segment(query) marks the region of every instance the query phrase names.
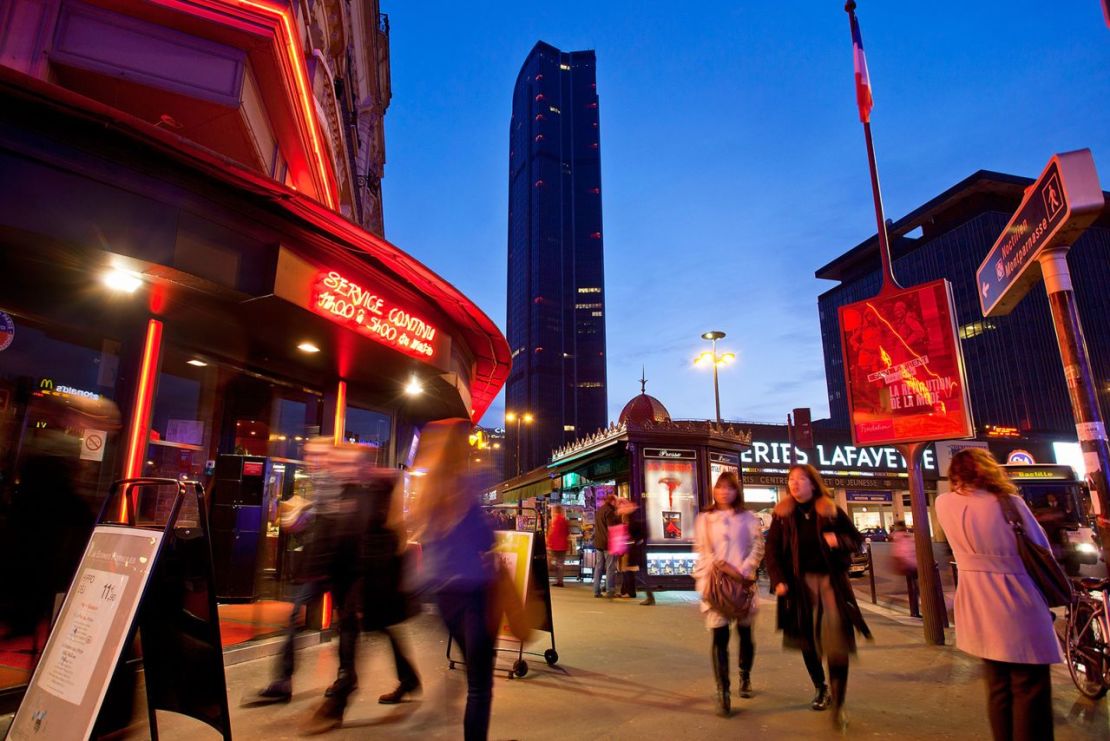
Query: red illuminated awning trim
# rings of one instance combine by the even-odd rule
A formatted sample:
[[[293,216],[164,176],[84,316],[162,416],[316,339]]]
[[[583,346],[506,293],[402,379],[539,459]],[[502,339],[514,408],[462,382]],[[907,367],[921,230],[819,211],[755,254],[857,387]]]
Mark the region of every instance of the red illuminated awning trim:
[[[511,364],[511,355],[506,339],[491,319],[452,284],[388,241],[367,232],[315,200],[277,183],[170,131],[152,126],[146,121],[61,87],[0,65],[0,94],[12,101],[23,99],[93,122],[101,130],[114,130],[214,179],[266,200],[274,208],[300,221],[345,249],[354,249],[370,257],[403,282],[411,284],[439,309],[460,331],[475,359],[471,377],[472,419],[479,420],[507,380]]]

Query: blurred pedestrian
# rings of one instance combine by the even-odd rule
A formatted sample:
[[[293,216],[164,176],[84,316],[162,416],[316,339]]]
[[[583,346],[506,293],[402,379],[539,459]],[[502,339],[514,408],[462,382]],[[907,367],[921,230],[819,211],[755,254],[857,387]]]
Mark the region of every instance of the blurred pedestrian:
[[[398,683],[395,689],[380,696],[377,701],[382,704],[397,704],[421,689],[421,681],[409,656],[402,636],[396,626],[415,614],[419,607],[403,585],[405,578],[404,560],[407,546],[400,520],[399,497],[395,496],[399,478],[394,469],[376,469],[370,475],[368,489],[370,501],[365,553],[366,557],[363,596],[363,631],[381,633],[388,641],[393,657]]]
[[[603,503],[596,511],[594,531],[595,561],[593,575],[594,597],[599,599],[602,595],[601,587],[603,573],[605,578],[605,589],[607,598],[613,598],[616,593],[616,586],[617,560],[615,555],[610,552],[609,531],[610,526],[621,524],[615,506],[616,495],[611,493],[604,498]]]
[[[713,505],[700,514],[695,523],[695,549],[697,556],[694,573],[697,588],[702,597],[701,606],[707,628],[712,634],[711,658],[717,689],[718,713],[727,717],[731,711],[729,663],[730,618],[715,609],[704,599],[714,570],[718,569],[731,579],[751,583],[752,589],[765,548],[761,520],[745,508],[740,482],[736,474],[724,471],[718,478],[713,489]],[[747,615],[735,619],[739,641],[739,695],[745,698],[752,697],[750,677],[755,652],[752,631],[756,610],[754,595]]]
[[[920,616],[919,606],[918,602],[919,598],[918,573],[915,541],[913,533],[909,531],[904,521],[898,520],[891,525],[890,536],[892,554],[896,571],[906,578],[911,615],[916,617]]]
[[[788,478],[789,495],[776,504],[768,537],[766,559],[770,583],[777,598],[777,627],[784,632],[784,647],[801,650],[806,667],[817,692],[810,707],[819,712],[834,707],[833,724],[842,731],[848,723],[844,708],[850,655],[856,651],[855,631],[870,639],[870,632],[859,609],[848,576],[851,555],[860,549],[862,537],[846,513],[838,507],[816,469],[808,464],[790,467]],[[822,655],[827,660],[829,684],[822,666]]]
[[[339,612],[338,670],[336,679],[325,691],[324,699],[304,725],[305,732],[318,733],[340,726],[350,697],[357,689],[356,653],[360,630],[359,614],[362,608],[362,581],[365,570],[366,537],[369,525],[372,487],[377,486],[372,470],[372,451],[369,447],[350,444],[336,445],[331,438],[319,437],[306,444],[305,456],[312,486],[313,510],[308,541],[305,550],[301,590],[295,600],[276,679],[256,696],[255,702],[286,702],[291,698],[294,663],[294,640],[300,609],[329,591]]]
[[[629,499],[617,498],[617,509],[621,522],[626,527],[627,537],[627,550],[620,558],[621,588],[620,595],[634,600],[637,596],[636,586],[639,581],[646,593],[646,598],[641,604],[650,605],[655,602],[652,588],[645,578],[641,565],[644,561],[645,553],[644,528],[639,506]]]
[[[1049,539],[1005,473],[988,451],[969,447],[953,455],[947,476],[954,489],[936,498],[936,514],[956,558],[960,576],[955,598],[956,641],[958,649],[983,659],[987,691],[989,720],[994,740],[1050,740],[1054,737],[1050,673],[1050,665],[1063,660],[1048,604],[1026,570],[1018,550],[1015,534],[1004,511],[1008,509],[1022,523],[1026,536],[1048,549]]]
[[[466,474],[471,426],[466,419],[450,419],[430,423],[424,427],[414,469],[426,472],[420,479],[412,512],[418,538],[423,546],[423,566],[428,588],[435,594],[440,613],[452,638],[464,654],[468,688],[464,724],[465,741],[483,741],[487,738],[491,712],[496,622],[501,615],[492,616],[491,603],[494,574],[490,552],[494,544],[493,533],[479,503],[476,489],[468,484]]]
[[[569,529],[567,518],[561,505],[552,505],[552,515],[547,534],[547,548],[550,555],[549,559],[554,568],[556,580],[554,586],[559,587],[564,587],[565,558],[568,549]]]

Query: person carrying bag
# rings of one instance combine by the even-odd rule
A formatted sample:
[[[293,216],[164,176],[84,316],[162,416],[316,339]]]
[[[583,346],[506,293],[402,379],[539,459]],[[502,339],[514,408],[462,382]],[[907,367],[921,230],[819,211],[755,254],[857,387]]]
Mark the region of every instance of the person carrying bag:
[[[747,699],[752,693],[750,674],[754,659],[752,627],[756,615],[755,576],[764,553],[764,543],[760,519],[745,509],[739,480],[735,473],[725,472],[719,477],[713,490],[714,506],[699,515],[695,524],[695,547],[697,558],[694,574],[706,626],[712,633],[712,665],[717,687],[716,699],[718,716],[731,716],[731,704],[728,649],[731,623],[736,622],[739,640],[740,696]]]

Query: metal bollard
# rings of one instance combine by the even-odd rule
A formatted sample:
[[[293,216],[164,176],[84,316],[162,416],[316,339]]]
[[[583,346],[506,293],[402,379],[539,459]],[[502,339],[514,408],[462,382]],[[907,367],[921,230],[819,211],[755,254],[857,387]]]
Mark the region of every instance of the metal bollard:
[[[919,587],[916,570],[909,572],[906,576],[910,612],[910,616],[916,618],[921,618],[919,595]]]
[[[939,566],[934,562],[933,566],[936,588],[938,595],[939,604],[943,607],[944,623],[944,628],[950,628],[951,626],[948,616],[948,612],[945,600],[944,599],[944,592],[939,573]]]

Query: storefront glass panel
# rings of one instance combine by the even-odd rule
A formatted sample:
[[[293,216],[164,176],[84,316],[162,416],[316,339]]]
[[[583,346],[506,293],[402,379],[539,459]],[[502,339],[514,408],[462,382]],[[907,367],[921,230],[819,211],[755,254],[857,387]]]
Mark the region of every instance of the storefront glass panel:
[[[0,596],[0,689],[26,684],[38,660],[58,596],[66,591],[109,487],[117,471],[120,442],[120,413],[115,401],[120,343],[85,332],[72,334],[60,328],[36,324],[14,314],[5,314],[13,328],[10,344],[0,352],[0,550],[5,588]]]

